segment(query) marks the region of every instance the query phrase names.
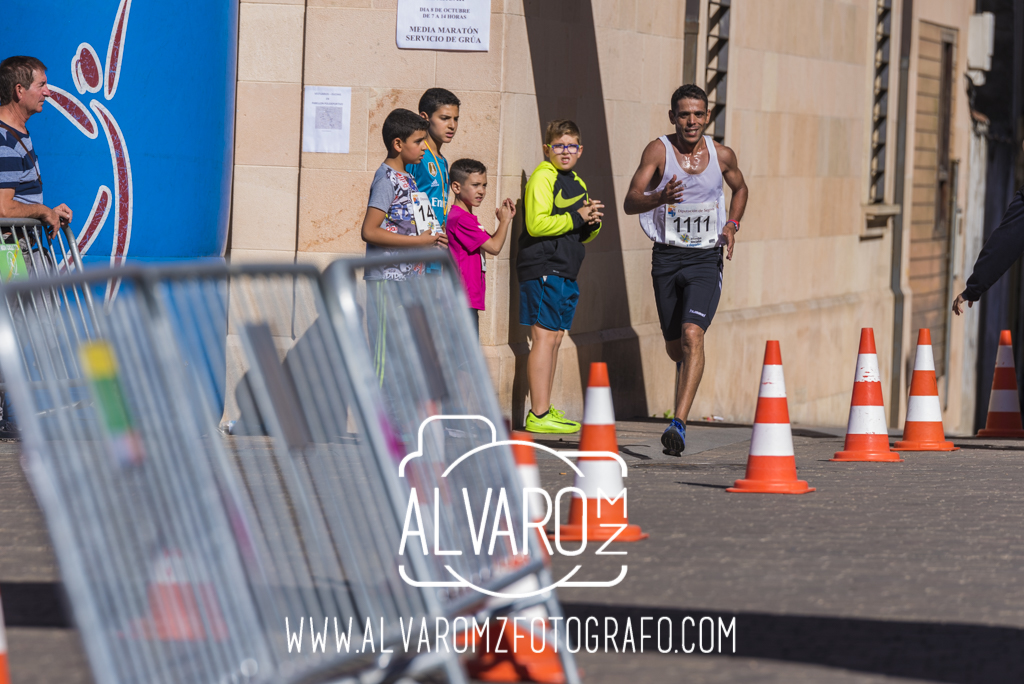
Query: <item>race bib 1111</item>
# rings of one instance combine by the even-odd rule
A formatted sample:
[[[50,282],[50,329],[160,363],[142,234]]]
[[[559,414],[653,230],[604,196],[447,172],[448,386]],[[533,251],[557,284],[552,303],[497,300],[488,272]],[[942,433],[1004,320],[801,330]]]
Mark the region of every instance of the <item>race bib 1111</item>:
[[[701,249],[708,249],[716,246],[718,241],[718,201],[702,203],[671,204],[666,207],[665,228],[665,238],[667,244],[688,248]]]

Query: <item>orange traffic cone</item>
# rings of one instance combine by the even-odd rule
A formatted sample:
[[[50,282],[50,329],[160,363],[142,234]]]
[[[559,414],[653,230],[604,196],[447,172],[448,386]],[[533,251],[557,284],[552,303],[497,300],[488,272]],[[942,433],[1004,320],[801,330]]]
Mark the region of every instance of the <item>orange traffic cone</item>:
[[[7,647],[5,633],[5,624],[2,607],[0,603],[0,684],[10,684],[10,679],[7,658]]]
[[[547,612],[542,604],[515,613],[515,617],[526,620],[527,628],[517,628],[511,621],[512,627],[505,627],[512,632],[497,639],[498,635],[488,632],[486,643],[479,643],[472,630],[464,636],[481,653],[466,663],[470,675],[475,679],[488,682],[514,682],[527,681],[545,684],[561,684],[567,680],[554,645],[552,635],[546,634],[550,629]],[[516,443],[512,448],[522,487],[537,488],[541,486],[534,448]],[[536,575],[530,575],[519,580],[503,590],[507,594],[528,594],[541,588],[540,582]],[[531,523],[544,520],[545,502],[543,495],[537,492],[531,495],[528,503]],[[532,435],[526,432],[512,432],[510,436],[512,440],[533,443]],[[538,545],[546,563],[550,560],[547,550],[548,542],[542,535]],[[492,600],[493,605],[501,604],[499,600]]]
[[[638,541],[648,537],[639,527],[628,523],[626,494],[619,462],[612,457],[583,455],[578,458],[577,465],[583,476],[576,475],[574,486],[586,493],[586,500],[575,495],[570,504],[569,523],[560,527],[558,536],[569,541],[590,540],[604,541],[618,534],[615,541]],[[592,451],[606,451],[618,454],[613,405],[606,363],[596,362],[591,365],[584,412],[584,417],[579,448],[581,452]]]
[[[164,550],[155,561],[148,591],[149,605],[151,615],[146,631],[149,638],[165,641],[198,641],[208,639],[221,641],[227,638],[227,629],[213,587],[203,577],[191,577],[183,554],[176,550]]]
[[[797,475],[779,341],[771,340],[767,342],[748,459],[745,478],[736,481],[734,486],[725,491],[736,493],[761,493],[802,494],[815,491],[807,482],[797,479]]]
[[[534,448],[517,444],[512,446],[512,451],[523,488],[531,488],[538,489],[542,486]],[[545,502],[543,495],[539,492],[533,492],[529,498],[528,504],[531,522],[538,522],[544,518]],[[530,433],[523,431],[513,431],[510,436],[512,440],[533,443],[533,439]],[[547,550],[544,539],[540,545],[548,560]]]
[[[986,427],[978,432],[978,437],[1003,438],[1024,438],[1024,429],[1022,425],[1016,379],[1011,334],[1010,330],[1002,330],[1000,337],[986,423]]]
[[[952,443],[945,440],[930,334],[930,329],[920,328],[903,436],[903,440],[896,443],[893,449],[899,451],[948,451],[959,450]]]
[[[897,453],[890,450],[873,330],[869,328],[862,328],[861,338],[844,450],[836,453],[832,461],[864,461],[897,462],[902,460]]]
[[[567,681],[560,661],[552,646],[552,634],[543,635],[545,648],[541,649],[542,631],[547,629],[546,621],[540,618],[531,619],[529,628],[517,627],[510,617],[502,630],[496,622],[486,633],[486,643],[479,643],[472,629],[465,635],[475,649],[479,648],[482,652],[478,657],[466,662],[467,670],[473,679],[489,682],[537,682],[543,684],[562,684]]]

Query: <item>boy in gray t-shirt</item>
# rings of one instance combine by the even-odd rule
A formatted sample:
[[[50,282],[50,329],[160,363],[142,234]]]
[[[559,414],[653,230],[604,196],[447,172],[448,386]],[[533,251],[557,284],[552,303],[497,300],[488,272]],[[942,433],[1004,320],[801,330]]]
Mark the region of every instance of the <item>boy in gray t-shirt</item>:
[[[368,204],[360,235],[367,244],[366,255],[395,254],[404,249],[432,246],[447,247],[447,237],[443,232],[418,234],[413,212],[412,194],[418,191],[414,179],[405,172],[405,165],[419,163],[425,153],[428,122],[409,110],[395,109],[384,121],[382,133],[388,156],[376,172],[372,182]],[[368,269],[363,277],[367,280],[404,280],[423,273],[423,264],[397,263],[381,268]]]
[[[384,121],[382,133],[388,156],[374,175],[360,237],[367,243],[366,256],[401,254],[403,250],[432,246],[447,249],[448,239],[444,232],[428,230],[419,235],[414,214],[413,193],[417,192],[415,181],[405,170],[406,165],[419,163],[426,149],[427,121],[409,110],[395,109]],[[396,296],[407,281],[424,273],[424,264],[392,262],[382,267],[367,268],[363,278],[368,281],[366,312],[370,347],[373,351],[375,371],[380,382],[384,382],[384,359],[387,346],[387,303],[390,296]],[[428,203],[424,210],[433,218]]]

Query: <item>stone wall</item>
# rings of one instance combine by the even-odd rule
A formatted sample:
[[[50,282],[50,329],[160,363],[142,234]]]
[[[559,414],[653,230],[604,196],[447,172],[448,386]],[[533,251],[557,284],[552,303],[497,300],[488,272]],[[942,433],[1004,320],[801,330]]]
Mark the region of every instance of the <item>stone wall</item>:
[[[393,107],[414,108],[424,88],[449,87],[462,99],[460,129],[453,143],[442,151],[451,160],[470,155],[490,168],[489,196],[479,215],[488,222],[500,198],[519,199],[528,174],[542,159],[542,127],[551,118],[575,118],[582,128],[584,152],[578,168],[593,195],[607,204],[605,228],[589,248],[580,279],[582,295],[576,320],[563,345],[552,400],[577,417],[590,360],[608,361],[619,416],[660,414],[672,408],[674,367],[664,352],[650,280],[650,244],[635,219],[621,213],[622,200],[645,143],[671,130],[667,117],[670,93],[682,82],[684,1],[668,0],[493,0],[490,53],[399,51],[395,45],[395,0],[282,0],[278,2],[241,2],[238,119],[231,251],[233,259],[294,259],[323,265],[340,256],[363,253],[359,232],[370,180],[385,154],[379,124]],[[798,423],[844,424],[861,326],[874,327],[888,406],[893,304],[889,283],[891,231],[865,239],[875,0],[733,0],[726,141],[736,152],[750,188],[750,201],[733,262],[726,264],[722,304],[707,337],[708,366],[690,418],[714,415],[737,421],[752,420],[764,340],[780,339],[787,372],[791,414]],[[523,228],[518,218],[502,255],[489,259],[487,310],[481,321],[481,339],[502,407],[520,421],[527,410],[525,367],[528,339],[518,320],[518,286],[514,273],[515,239]],[[349,154],[300,154],[301,85],[353,87],[352,140]],[[957,74],[966,53],[966,22],[974,3],[964,0],[916,2],[919,18],[960,29]],[[962,160],[962,179],[968,171],[966,97],[956,98],[954,155]],[[959,379],[962,362],[956,322],[951,365]],[[912,351],[907,305],[904,354]],[[913,139],[914,99],[911,95],[908,136]],[[698,83],[703,75],[703,49],[698,50]],[[895,127],[895,78],[890,118]],[[913,168],[912,150],[907,157],[908,180]]]

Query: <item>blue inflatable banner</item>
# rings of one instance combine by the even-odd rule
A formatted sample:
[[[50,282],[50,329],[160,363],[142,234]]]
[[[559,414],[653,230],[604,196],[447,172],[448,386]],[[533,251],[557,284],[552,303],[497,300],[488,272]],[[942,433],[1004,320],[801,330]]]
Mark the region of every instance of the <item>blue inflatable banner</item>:
[[[222,257],[226,245],[231,191],[238,0],[4,0],[5,35],[0,47],[0,59],[17,54],[37,57],[46,64],[51,97],[46,108],[27,122],[44,177],[44,202],[51,206],[64,202],[75,212],[72,225],[86,262],[120,264],[127,260],[162,261],[185,258]]]

